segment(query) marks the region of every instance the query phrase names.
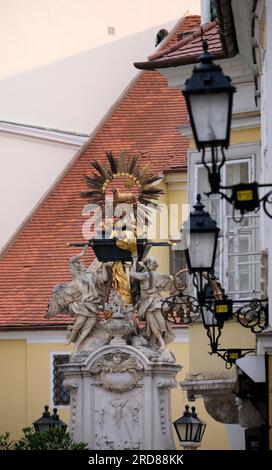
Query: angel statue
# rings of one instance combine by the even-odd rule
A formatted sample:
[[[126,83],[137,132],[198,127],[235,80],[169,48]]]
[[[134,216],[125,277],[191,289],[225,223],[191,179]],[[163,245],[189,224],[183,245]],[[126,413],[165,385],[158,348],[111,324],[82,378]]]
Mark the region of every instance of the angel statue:
[[[156,273],[156,271],[158,264],[155,258],[149,257],[143,263],[145,269],[140,272],[136,272],[136,263],[133,264],[129,275],[140,282],[140,297],[136,305],[139,313],[139,318],[146,320],[146,334],[149,340],[149,346],[158,347],[161,352],[166,351],[166,344],[174,340],[174,335],[170,326],[164,318],[161,312],[162,299],[161,292],[170,290],[173,281],[172,276],[169,275]]]
[[[81,259],[86,253],[88,246],[86,245],[81,253],[72,257],[69,261],[69,266],[72,276],[72,281],[66,284],[64,283],[56,285],[53,290],[49,303],[47,311],[46,318],[50,318],[60,313],[75,316],[75,321],[68,334],[68,343],[72,342],[76,344],[76,350],[78,351],[83,343],[90,335],[97,321],[97,314],[103,309],[104,305],[107,300],[112,280],[110,268],[104,264],[100,263],[96,260],[87,268]]]

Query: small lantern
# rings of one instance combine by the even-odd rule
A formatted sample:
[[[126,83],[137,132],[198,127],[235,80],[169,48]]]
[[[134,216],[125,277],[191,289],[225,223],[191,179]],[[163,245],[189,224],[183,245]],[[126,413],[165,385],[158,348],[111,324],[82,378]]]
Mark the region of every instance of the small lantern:
[[[234,364],[236,361],[238,359],[242,357],[242,350],[240,349],[227,349],[226,353],[225,354],[225,358],[226,362],[230,364]]]
[[[207,332],[207,335],[210,341],[210,345],[212,353],[216,353],[218,349],[218,341],[221,335],[222,330],[224,325],[224,318],[215,315],[214,306],[215,302],[220,302],[220,300],[215,300],[214,286],[208,282],[204,288],[204,293],[203,298],[205,299],[205,303],[201,307],[203,325]],[[224,291],[217,280],[217,288],[224,296]],[[211,276],[211,280],[216,281],[215,276]]]
[[[198,151],[207,147],[217,147],[228,148],[230,135],[233,95],[236,90],[232,84],[230,77],[224,75],[220,66],[213,63],[213,57],[208,51],[208,43],[204,40],[203,45],[204,52],[199,56],[199,64],[194,67],[192,75],[186,82],[182,92],[185,97],[194,137]]]
[[[233,202],[234,208],[240,210],[242,214],[246,212],[250,212],[260,207],[258,191],[258,184],[255,182],[251,183],[243,183],[236,185],[232,188],[232,195],[231,199]]]
[[[189,405],[185,405],[185,410],[182,417],[178,418],[173,424],[175,428],[177,435],[181,445],[185,448],[189,448],[193,449],[198,447],[201,443],[206,427],[206,423],[199,418],[198,417],[195,411],[195,407],[192,407],[192,412],[189,411]]]
[[[215,300],[214,303],[214,315],[217,321],[225,321],[230,319],[233,315],[233,301],[230,299],[224,298],[226,299],[219,300]]]
[[[215,260],[219,230],[215,222],[211,217],[209,213],[203,210],[205,206],[201,202],[201,197],[198,193],[197,198],[197,202],[194,206],[194,212],[191,212],[189,218],[185,223],[183,228],[185,248],[185,253],[188,269],[190,273],[213,272]]]
[[[37,420],[32,423],[36,432],[43,432],[50,428],[54,428],[54,427],[58,426],[63,430],[61,431],[65,432],[67,428],[66,422],[65,424],[62,420],[61,421],[58,414],[57,413],[57,408],[53,408],[53,413],[51,416],[50,414],[48,405],[45,405],[43,415]]]

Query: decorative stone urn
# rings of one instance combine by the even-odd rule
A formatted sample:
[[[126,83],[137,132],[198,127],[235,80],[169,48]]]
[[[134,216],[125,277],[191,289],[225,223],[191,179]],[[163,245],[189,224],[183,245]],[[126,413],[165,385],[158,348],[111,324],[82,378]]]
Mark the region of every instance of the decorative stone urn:
[[[122,299],[117,295],[114,295],[112,304],[107,304],[108,309],[111,311],[111,317],[106,321],[104,325],[104,329],[108,332],[111,338],[110,344],[116,346],[127,345],[126,339],[129,333],[135,330],[135,325],[132,318],[132,314],[135,308],[132,305],[124,306]]]
[[[132,325],[129,321],[124,319],[124,315],[121,313],[117,313],[108,320],[107,321],[104,325],[104,329],[109,333],[111,337],[113,337],[110,342],[111,345],[119,346],[124,345],[126,344],[126,340],[125,337],[136,328]]]

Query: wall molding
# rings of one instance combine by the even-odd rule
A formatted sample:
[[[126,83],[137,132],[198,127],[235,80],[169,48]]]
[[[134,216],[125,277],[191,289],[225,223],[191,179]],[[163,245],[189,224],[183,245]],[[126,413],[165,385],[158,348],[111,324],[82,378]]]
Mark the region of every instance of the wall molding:
[[[25,330],[19,331],[10,331],[0,332],[0,340],[26,340],[26,342],[30,344],[55,343],[66,344],[67,337],[66,339],[67,329],[57,330],[29,331]],[[189,342],[189,334],[188,329],[179,329],[178,328],[174,329],[175,337],[176,335],[174,342],[187,343]]]
[[[90,136],[86,134],[47,128],[3,121],[0,121],[0,133],[25,137],[40,140],[54,142],[63,144],[79,148],[86,142],[89,137]]]
[[[57,343],[66,344],[67,337],[66,339],[67,329],[57,330],[29,331],[25,330],[19,331],[10,331],[0,332],[0,340],[24,340],[28,343]]]

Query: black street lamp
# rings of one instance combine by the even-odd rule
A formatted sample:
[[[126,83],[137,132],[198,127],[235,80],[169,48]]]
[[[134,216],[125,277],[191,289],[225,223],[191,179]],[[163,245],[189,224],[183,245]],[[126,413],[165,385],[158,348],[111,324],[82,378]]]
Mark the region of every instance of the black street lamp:
[[[229,145],[232,111],[233,95],[236,89],[231,83],[230,77],[224,75],[221,67],[213,63],[213,57],[208,51],[208,43],[203,40],[203,48],[204,52],[199,56],[199,63],[194,67],[192,75],[186,82],[182,91],[185,98],[196,146],[199,151],[202,150],[202,162],[208,172],[209,181],[212,193],[217,193],[220,188],[221,178],[220,171],[225,162],[225,155],[223,149],[227,149]],[[211,148],[211,166],[205,156],[205,148]],[[222,155],[221,160],[219,157],[218,148],[220,148]]]
[[[194,450],[201,445],[201,443],[206,427],[206,423],[200,419],[197,415],[195,411],[195,407],[191,407],[191,413],[189,410],[189,405],[185,405],[185,410],[182,416],[176,420],[173,424],[179,440],[181,445],[185,449],[189,449]]]
[[[224,360],[226,368],[231,368],[233,364],[235,364],[236,360],[254,351],[253,349],[242,349],[238,348],[232,349],[225,349],[219,348],[219,341],[225,321],[227,321],[233,317],[233,301],[226,296],[220,284],[216,279],[215,276],[210,276],[210,281],[204,286],[205,300],[205,304],[201,306],[203,325],[206,330],[210,343],[211,352],[208,354],[212,355],[215,354]]]
[[[194,67],[192,75],[186,82],[182,92],[185,97],[191,124],[197,148],[200,150],[209,147],[217,147],[228,148],[230,135],[233,95],[236,90],[232,84],[230,77],[224,75],[220,66],[213,63],[213,57],[208,51],[208,43],[204,40],[203,45],[204,52],[199,56],[199,63]]]
[[[233,96],[236,89],[231,83],[230,77],[224,75],[221,67],[213,63],[213,57],[208,51],[208,43],[203,40],[203,53],[198,57],[199,62],[194,68],[191,77],[186,81],[182,92],[185,98],[191,125],[197,149],[202,152],[202,164],[207,169],[210,191],[207,195],[218,194],[233,206],[233,211],[240,211],[241,217],[232,216],[235,222],[240,222],[245,213],[256,211],[262,206],[267,216],[272,218],[270,207],[272,203],[272,184],[261,184],[255,181],[228,186],[221,186],[221,170],[226,161],[224,150],[229,147],[232,112]],[[259,188],[271,188],[264,196],[259,196]],[[206,148],[211,149],[211,159],[206,156]]]
[[[207,319],[212,312],[213,322],[220,324],[230,319],[233,315],[233,300],[228,298],[225,294],[225,292],[220,283],[214,275],[210,275],[208,283],[204,286],[205,304],[207,313]]]
[[[213,285],[209,282],[205,285],[204,290],[205,303],[201,307],[202,320],[204,328],[206,329],[207,335],[210,341],[210,345],[212,353],[216,353],[218,349],[218,341],[221,335],[224,324],[224,319],[219,317],[219,318],[215,315],[214,306],[215,301],[214,285],[218,286],[215,276],[211,276],[211,282],[213,282]],[[221,287],[220,292],[223,296],[223,291]]]
[[[185,255],[189,273],[194,275],[194,284],[197,289],[197,294],[200,305],[203,305],[205,301],[205,294],[203,288],[203,273],[206,273],[206,276],[213,273],[214,269],[219,231],[220,231],[215,222],[208,212],[204,211],[204,206],[201,202],[201,197],[198,193],[197,198],[197,202],[194,206],[194,212],[191,212],[189,217],[184,224],[182,231],[182,236],[185,248]]]
[[[213,220],[208,212],[204,211],[204,206],[201,202],[201,195],[197,194],[197,202],[194,206],[194,212],[191,212],[189,218],[184,224],[182,232],[184,234],[185,252],[186,260],[189,273],[196,273],[203,272],[210,273],[214,271],[214,268],[219,230],[214,220]]]
[[[187,295],[182,292],[164,299],[161,309],[163,317],[168,321],[175,324],[183,325],[195,322],[201,314],[203,324],[210,342],[210,355],[216,355],[225,361],[226,368],[231,368],[237,359],[254,352],[254,349],[244,349],[239,348],[225,349],[219,348],[219,342],[225,322],[234,317],[243,327],[250,328],[253,333],[260,333],[267,326],[268,316],[268,306],[267,299],[236,300],[229,299],[225,294],[224,290],[215,276],[212,274],[207,277],[208,281],[202,290],[198,292],[198,299]],[[234,311],[234,305],[242,303],[241,307]]]
[[[67,427],[66,423],[65,423],[60,419],[58,414],[57,413],[57,408],[53,408],[53,413],[54,414],[50,415],[48,404],[44,406],[44,411],[41,417],[37,420],[32,423],[36,432],[43,432],[50,428],[53,428],[59,426],[62,430],[64,432],[66,431]]]

